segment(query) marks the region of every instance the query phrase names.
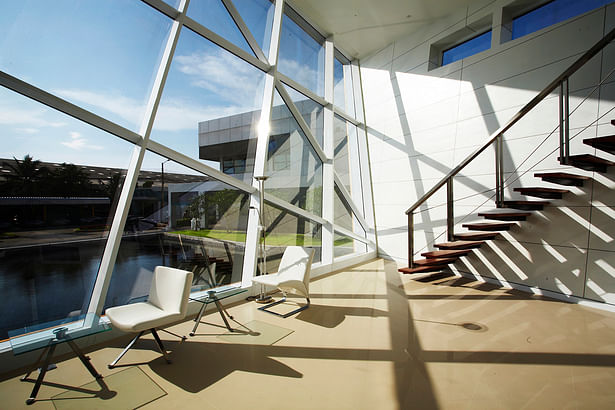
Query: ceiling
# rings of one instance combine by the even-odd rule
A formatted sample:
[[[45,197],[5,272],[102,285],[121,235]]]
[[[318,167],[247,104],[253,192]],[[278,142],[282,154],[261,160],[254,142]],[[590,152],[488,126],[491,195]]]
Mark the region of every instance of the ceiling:
[[[326,33],[334,35],[335,44],[351,58],[362,58],[384,47],[397,39],[405,36],[425,25],[442,18],[452,13],[466,8],[468,4],[479,3],[487,3],[487,0],[296,0],[289,2],[298,12],[319,29]]]

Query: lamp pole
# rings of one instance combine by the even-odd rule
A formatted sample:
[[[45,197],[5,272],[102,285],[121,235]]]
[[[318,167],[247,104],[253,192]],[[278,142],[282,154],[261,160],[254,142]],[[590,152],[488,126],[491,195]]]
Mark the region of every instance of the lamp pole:
[[[261,265],[261,275],[267,274],[266,259],[266,244],[265,240],[266,232],[266,228],[264,218],[264,182],[269,177],[262,175],[264,176],[257,176],[253,177],[259,182],[259,197],[260,201],[259,212],[259,229],[261,233],[261,238],[262,242],[260,247],[262,260]],[[254,300],[258,303],[267,303],[271,302],[272,298],[271,296],[265,294],[265,290],[264,285],[261,284],[261,288],[260,295]]]

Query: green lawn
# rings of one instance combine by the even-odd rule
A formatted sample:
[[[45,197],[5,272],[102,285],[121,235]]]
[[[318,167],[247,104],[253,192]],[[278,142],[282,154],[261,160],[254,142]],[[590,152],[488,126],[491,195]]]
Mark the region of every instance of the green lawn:
[[[292,245],[309,246],[315,246],[319,247],[322,244],[320,239],[313,238],[308,235],[300,234],[293,234],[275,233],[267,235],[266,240],[267,245],[276,246],[288,246]],[[247,233],[239,231],[213,230],[201,230],[197,231],[189,230],[182,230],[170,232],[168,233],[175,234],[179,234],[188,236],[205,237],[222,240],[241,242],[245,242]],[[351,240],[345,238],[343,239],[334,241],[336,246],[343,245],[351,242]]]
[[[167,233],[175,234],[179,234],[188,236],[203,237],[207,237],[215,239],[231,241],[240,242],[245,242],[246,238],[246,233],[241,231],[212,230],[201,230],[197,231],[191,230],[182,230],[180,231],[173,231]]]

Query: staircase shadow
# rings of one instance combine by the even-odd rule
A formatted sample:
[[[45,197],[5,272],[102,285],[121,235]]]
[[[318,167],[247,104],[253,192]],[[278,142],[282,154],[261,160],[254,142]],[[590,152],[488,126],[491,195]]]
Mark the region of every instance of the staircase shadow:
[[[480,281],[464,276],[458,276],[450,271],[445,271],[428,274],[419,278],[411,279],[414,281],[444,288],[464,288],[481,293],[465,294],[458,294],[458,290],[453,293],[449,294],[438,293],[434,294],[420,294],[406,293],[409,300],[496,300],[538,300],[550,302],[563,302],[560,300],[551,298],[541,295],[536,295],[514,289],[506,288],[490,283]],[[405,290],[403,283],[400,288]]]

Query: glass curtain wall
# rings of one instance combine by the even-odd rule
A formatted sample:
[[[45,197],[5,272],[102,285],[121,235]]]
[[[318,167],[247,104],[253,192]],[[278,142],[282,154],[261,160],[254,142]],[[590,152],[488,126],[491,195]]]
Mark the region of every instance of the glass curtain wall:
[[[104,314],[104,308],[146,299],[154,266],[165,265],[194,271],[194,291],[241,282],[245,286],[257,271],[259,239],[252,233],[260,213],[264,220],[269,273],[287,245],[316,248],[315,265],[329,263],[337,256],[364,253],[374,245],[367,239],[362,182],[367,162],[359,146],[365,138],[364,126],[354,118],[360,96],[353,92],[349,62],[338,49],[327,55],[326,35],[312,27],[282,0],[111,0],[100,2],[27,0],[0,4],[0,131],[4,142],[0,148],[0,292],[5,308],[0,321],[0,341],[12,330],[31,331],[82,318],[86,313]],[[269,177],[265,184],[265,209],[258,209],[259,186],[252,176],[264,174]],[[343,119],[333,116],[333,103],[343,111]],[[325,97],[326,84],[331,84],[331,96]],[[338,147],[327,156],[327,147]]]

